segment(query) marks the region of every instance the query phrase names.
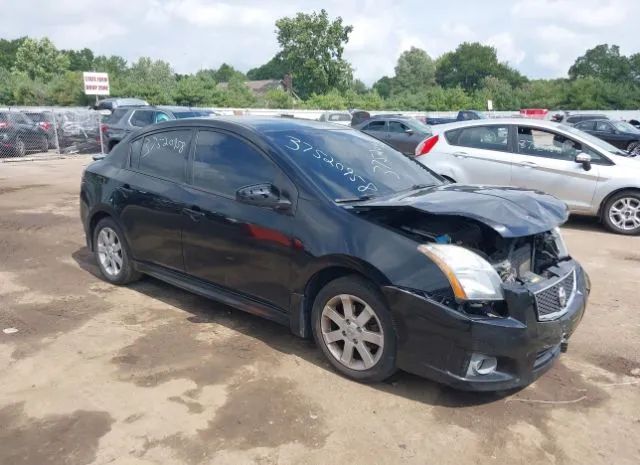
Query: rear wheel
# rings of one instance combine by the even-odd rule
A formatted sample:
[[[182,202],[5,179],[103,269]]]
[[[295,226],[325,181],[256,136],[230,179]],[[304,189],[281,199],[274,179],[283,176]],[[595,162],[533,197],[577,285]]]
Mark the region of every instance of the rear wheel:
[[[331,281],[319,292],[315,300],[312,312],[313,332],[317,344],[329,361],[339,372],[348,377],[363,382],[374,382],[381,381],[391,376],[396,370],[396,335],[391,314],[381,294],[373,284],[357,276],[348,276]]]
[[[43,152],[47,152],[49,148],[49,141],[47,136],[46,135],[42,135],[41,140],[39,146],[40,151]]]
[[[124,240],[124,236],[119,227],[112,218],[104,218],[99,221],[94,230],[93,241],[94,254],[102,275],[106,280],[114,284],[126,284],[139,279],[141,275],[133,267],[128,247]]]
[[[636,235],[640,234],[640,192],[632,191],[623,191],[611,197],[604,206],[602,214],[603,221],[608,228],[612,231],[620,234],[631,235]]]
[[[17,156],[22,157],[26,155],[26,147],[24,142],[21,137],[17,137],[16,139],[15,146],[15,151]]]
[[[637,142],[631,142],[627,147],[627,151],[631,154],[636,155],[640,155],[640,142],[636,141]]]

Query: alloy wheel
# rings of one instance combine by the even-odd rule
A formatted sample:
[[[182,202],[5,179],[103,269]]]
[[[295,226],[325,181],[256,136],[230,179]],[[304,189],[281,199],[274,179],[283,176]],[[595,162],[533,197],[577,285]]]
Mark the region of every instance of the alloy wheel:
[[[105,227],[100,230],[98,236],[97,247],[99,260],[102,268],[105,273],[111,277],[116,277],[122,269],[123,265],[123,258],[122,245],[115,231],[109,227]]]
[[[17,138],[16,143],[16,149],[18,156],[24,156],[26,153],[26,147],[24,143],[21,138]]]
[[[612,204],[608,212],[611,223],[620,230],[629,231],[640,228],[640,199],[633,197],[622,197]]]
[[[330,299],[323,308],[321,316],[321,325],[322,337],[325,344],[332,356],[347,368],[360,371],[369,369],[376,365],[382,356],[384,345],[384,335],[381,322],[373,309],[363,300],[353,295],[341,294]]]

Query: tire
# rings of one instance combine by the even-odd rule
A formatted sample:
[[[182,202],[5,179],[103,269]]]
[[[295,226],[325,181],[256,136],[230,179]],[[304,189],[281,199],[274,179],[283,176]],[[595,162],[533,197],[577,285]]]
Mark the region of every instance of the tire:
[[[16,155],[20,157],[24,157],[26,154],[26,146],[24,142],[21,137],[18,136],[16,139],[15,146],[15,151]]]
[[[636,235],[640,234],[640,192],[628,190],[620,192],[612,196],[606,203],[602,212],[602,220],[608,229],[616,233],[626,235]]]
[[[130,283],[139,279],[142,275],[134,269],[129,248],[125,240],[121,229],[112,218],[103,218],[96,226],[93,232],[93,243],[94,255],[102,276],[107,281],[113,284],[122,285]]]
[[[42,138],[41,142],[39,146],[39,151],[42,152],[47,152],[49,149],[49,141],[46,135],[43,135]]]
[[[336,279],[321,289],[314,301],[312,312],[312,330],[317,345],[334,368],[344,376],[360,382],[378,382],[387,379],[396,372],[396,355],[397,337],[391,313],[380,292],[373,284],[358,276],[353,275]],[[345,308],[351,308],[353,317],[348,318]],[[349,306],[345,307],[345,300]]]
[[[636,141],[635,142],[631,142],[627,147],[627,152],[631,154],[634,154],[639,155],[640,153],[640,142]]]

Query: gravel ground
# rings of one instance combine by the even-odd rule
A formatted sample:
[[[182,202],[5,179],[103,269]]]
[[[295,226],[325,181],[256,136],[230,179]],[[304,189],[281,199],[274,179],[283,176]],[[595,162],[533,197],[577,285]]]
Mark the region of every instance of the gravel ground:
[[[535,384],[516,393],[483,395],[456,392],[412,375],[400,374],[392,382],[368,386],[349,381],[333,372],[310,341],[294,338],[286,328],[182,291],[149,278],[128,287],[114,287],[100,280],[92,257],[86,249],[78,212],[79,178],[88,157],[0,165],[0,329],[16,328],[17,332],[0,332],[0,465],[77,464],[359,464],[576,464],[637,465],[640,461],[640,316],[637,297],[640,262],[639,239],[606,234],[594,220],[571,220],[563,229],[571,251],[584,265],[592,277],[593,291],[587,313],[561,360]]]

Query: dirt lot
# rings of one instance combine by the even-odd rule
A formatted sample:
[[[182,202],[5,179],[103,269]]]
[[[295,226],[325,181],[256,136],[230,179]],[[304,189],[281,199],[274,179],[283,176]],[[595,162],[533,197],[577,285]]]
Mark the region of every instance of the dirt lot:
[[[640,239],[610,235],[591,220],[572,220],[563,230],[571,250],[589,271],[594,285],[589,310],[563,358],[539,382],[514,394],[484,395],[455,392],[409,374],[400,374],[393,382],[366,387],[342,378],[329,368],[311,342],[293,337],[287,329],[149,279],[128,287],[114,287],[100,280],[92,256],[87,252],[78,215],[78,190],[81,171],[88,158],[7,164],[0,162],[0,329],[15,328],[17,333],[0,333],[0,464],[244,464],[489,464],[640,464],[640,317],[638,294]]]

